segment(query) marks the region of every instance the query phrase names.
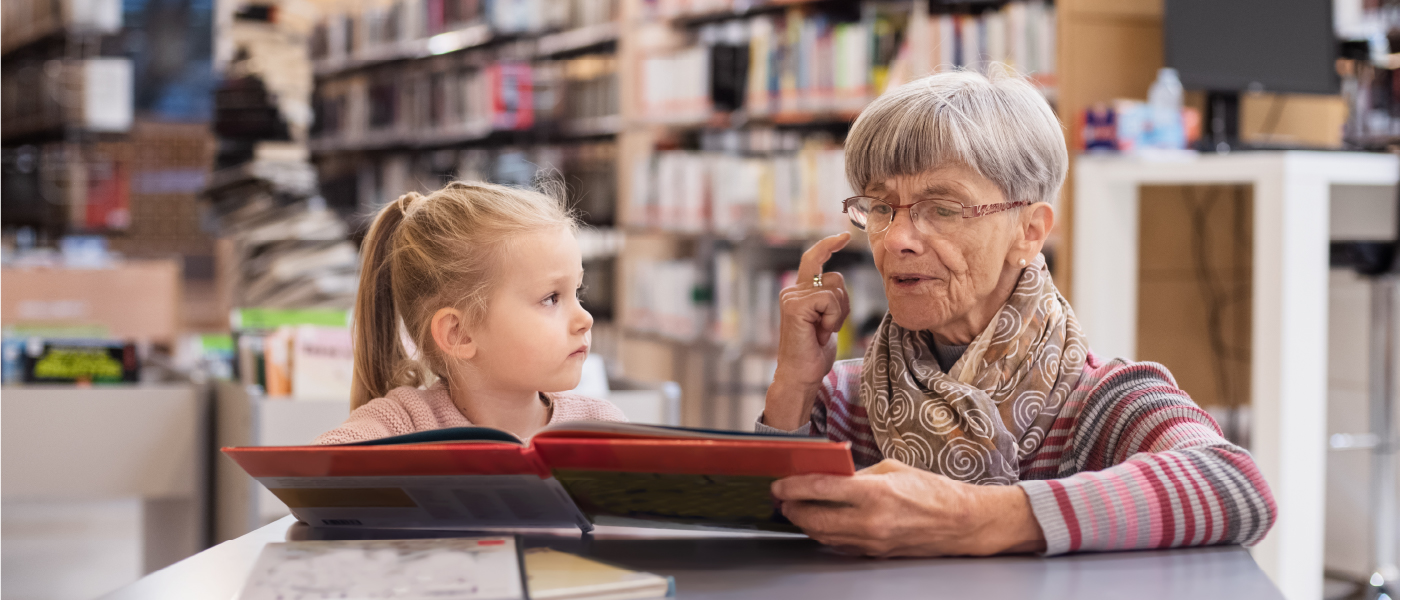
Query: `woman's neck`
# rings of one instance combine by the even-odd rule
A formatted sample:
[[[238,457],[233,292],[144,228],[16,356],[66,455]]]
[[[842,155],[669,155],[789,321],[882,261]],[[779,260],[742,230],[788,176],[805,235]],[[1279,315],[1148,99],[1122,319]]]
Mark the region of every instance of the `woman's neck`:
[[[504,430],[524,439],[529,437],[547,424],[550,418],[550,409],[541,399],[539,392],[531,391],[508,390],[478,382],[455,379],[447,385],[451,399],[460,412],[474,425]]]

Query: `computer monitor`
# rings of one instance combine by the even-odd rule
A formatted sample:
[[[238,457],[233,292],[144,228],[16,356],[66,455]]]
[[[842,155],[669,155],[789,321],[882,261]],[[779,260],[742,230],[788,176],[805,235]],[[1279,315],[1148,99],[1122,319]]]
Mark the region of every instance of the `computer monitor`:
[[[1334,65],[1339,46],[1333,29],[1332,4],[1329,0],[1164,0],[1164,54],[1166,66],[1176,69],[1184,88],[1209,91],[1204,137],[1213,145],[1223,141],[1233,145],[1238,138],[1237,113],[1240,92],[1249,91],[1296,93],[1337,94],[1341,86]]]

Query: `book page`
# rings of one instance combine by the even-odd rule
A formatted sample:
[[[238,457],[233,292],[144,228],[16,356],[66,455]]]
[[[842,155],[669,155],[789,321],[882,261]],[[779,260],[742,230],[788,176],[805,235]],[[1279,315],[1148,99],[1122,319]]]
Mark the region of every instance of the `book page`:
[[[811,437],[774,435],[737,431],[690,428],[597,421],[570,421],[551,425],[542,429],[534,435],[533,439],[548,438],[577,437],[640,438],[663,439],[691,439],[765,441],[808,443],[826,443],[830,441],[823,437]]]
[[[532,475],[387,476],[357,477],[262,477],[257,479],[292,510],[300,520],[317,527],[370,527],[466,529],[528,527],[579,527],[587,530],[592,527],[575,506],[558,482]]]
[[[261,553],[238,598],[242,600],[312,600],[354,598],[366,600],[382,599],[405,600],[514,600],[526,598],[519,552],[513,537],[370,541],[317,541],[268,544]]]
[[[659,598],[666,595],[671,583],[667,578],[648,573],[629,570],[549,548],[533,548],[525,551],[527,583],[532,600],[546,600],[605,596],[609,598]]]

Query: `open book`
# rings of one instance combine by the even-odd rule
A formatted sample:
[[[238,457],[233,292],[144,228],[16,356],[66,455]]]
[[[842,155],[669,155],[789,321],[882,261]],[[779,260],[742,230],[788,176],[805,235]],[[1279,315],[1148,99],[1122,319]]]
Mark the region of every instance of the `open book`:
[[[797,532],[778,510],[768,488],[775,479],[801,474],[853,475],[854,469],[848,443],[822,439],[589,421],[554,424],[541,430],[527,443],[509,433],[491,428],[471,427],[434,430],[345,445],[226,448],[222,451],[285,503],[299,519],[313,526],[454,529],[514,527],[578,527],[586,531],[594,524],[639,524],[643,522]]]

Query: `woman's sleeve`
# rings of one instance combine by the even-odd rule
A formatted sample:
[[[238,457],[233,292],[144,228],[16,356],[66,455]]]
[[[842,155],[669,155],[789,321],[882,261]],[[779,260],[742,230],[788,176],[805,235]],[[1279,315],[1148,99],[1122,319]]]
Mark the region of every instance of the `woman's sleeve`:
[[[859,387],[860,359],[836,361],[820,385],[808,422],[793,430],[786,430],[772,427],[764,423],[764,416],[762,412],[755,420],[755,433],[775,435],[785,435],[809,437],[827,437],[827,423],[828,407],[835,402],[848,403],[847,397],[854,397]]]
[[[1263,539],[1277,514],[1272,494],[1248,452],[1224,439],[1214,420],[1179,389],[1162,366],[1153,363],[1135,363],[1110,372],[1089,394],[1081,407],[1066,406],[1038,453],[1031,458],[1030,473],[1049,467],[1056,479],[1021,481],[1047,542],[1047,555],[1074,552],[1178,547],[1229,543],[1251,545]]]

